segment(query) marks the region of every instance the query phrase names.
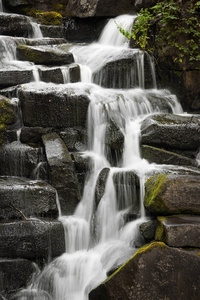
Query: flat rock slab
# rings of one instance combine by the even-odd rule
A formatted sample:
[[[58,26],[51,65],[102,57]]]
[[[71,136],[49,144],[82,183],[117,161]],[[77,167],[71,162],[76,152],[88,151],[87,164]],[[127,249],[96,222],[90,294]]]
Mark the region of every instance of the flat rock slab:
[[[42,46],[34,46],[20,45],[18,46],[17,47],[17,57],[19,60],[26,61],[34,62],[35,64],[54,65],[58,65],[69,64],[74,62],[74,58],[72,53],[66,53],[58,49]]]
[[[118,270],[89,294],[89,300],[127,300],[150,299],[156,299],[160,300],[167,299],[186,300],[190,299],[197,300],[200,298],[200,289],[199,285],[200,279],[200,274],[199,270],[200,266],[200,262],[199,249],[195,250],[187,251],[175,248],[171,248],[162,243],[153,242],[152,244],[145,246],[138,250],[134,256]]]
[[[47,160],[48,166],[48,170],[51,184],[55,187],[58,193],[60,203],[61,207],[61,212],[68,215],[73,214],[76,207],[80,200],[80,193],[78,181],[72,160],[68,150],[66,146],[60,137],[55,133],[50,133],[43,136],[42,139],[44,144]]]
[[[0,290],[1,292],[5,292],[19,289],[25,287],[27,283],[31,280],[33,274],[36,270],[35,266],[31,261],[24,259],[16,258],[18,259],[7,259],[1,258],[0,261]],[[1,298],[4,299],[6,298]]]
[[[200,120],[193,116],[181,116],[170,114],[160,114],[158,115],[150,116],[145,119],[142,124],[141,129],[141,143],[144,144],[167,149],[193,150],[197,150],[200,146]]]
[[[32,216],[43,217],[57,217],[58,213],[58,210],[56,202],[56,190],[51,186],[44,181],[30,180],[24,178],[16,177],[0,177],[0,219],[14,219],[18,218],[23,219],[24,217],[28,218]]]
[[[200,214],[200,176],[186,175],[157,175],[152,177],[151,177],[146,181],[145,188],[144,207],[150,212],[154,214],[160,215],[192,213],[191,214]]]
[[[57,257],[65,252],[65,238],[63,226],[61,222],[57,221],[51,221],[35,219],[35,220],[16,221],[0,223],[0,257],[13,258],[23,258],[35,260],[43,258],[46,259],[50,256],[53,257]]]
[[[76,88],[63,86],[58,86],[50,84],[44,83],[39,86],[36,84],[31,84],[23,85],[19,92],[19,98],[21,102],[24,125],[30,127],[43,127],[64,128],[78,126],[85,127],[86,124],[88,107],[90,101],[86,93],[80,93]]]
[[[0,35],[7,35],[23,37],[28,37],[33,31],[33,30],[30,19],[27,17],[22,15],[12,14],[7,13],[5,14],[0,14]]]
[[[169,151],[151,146],[146,145],[142,145],[141,149],[143,158],[147,159],[150,163],[165,164],[171,165],[190,166],[197,167],[197,161],[194,159],[189,158],[185,156]]]
[[[172,247],[200,247],[200,216],[180,215],[182,216],[176,216],[158,217],[158,219],[159,223],[156,231],[155,238],[156,240],[165,242],[167,244]]]

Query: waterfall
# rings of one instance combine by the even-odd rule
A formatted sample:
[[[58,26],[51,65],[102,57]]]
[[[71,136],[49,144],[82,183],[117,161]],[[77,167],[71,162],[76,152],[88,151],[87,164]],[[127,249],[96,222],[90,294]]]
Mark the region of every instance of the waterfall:
[[[109,22],[105,28],[98,43],[86,46],[76,46],[71,49],[81,67],[81,75],[82,83],[79,84],[80,88],[87,82],[94,80],[94,73],[98,71],[108,63],[123,58],[124,54],[129,58],[135,58],[134,70],[137,69],[137,74],[132,76],[132,80],[128,89],[117,89],[101,87],[101,78],[98,82],[99,85],[91,83],[85,86],[90,100],[88,112],[88,148],[84,155],[91,158],[91,170],[86,181],[82,198],[73,216],[63,216],[60,211],[59,219],[63,224],[65,230],[66,244],[66,253],[52,261],[31,284],[26,291],[30,295],[25,297],[25,291],[20,292],[17,299],[30,299],[39,300],[44,299],[61,300],[87,300],[89,292],[106,278],[108,273],[114,270],[131,257],[137,249],[138,245],[142,245],[142,240],[139,234],[138,225],[146,220],[145,211],[143,206],[144,188],[144,183],[150,171],[161,168],[153,164],[149,164],[146,160],[141,158],[139,143],[141,122],[148,114],[162,112],[162,108],[151,103],[152,96],[159,97],[172,109],[173,113],[181,113],[181,109],[175,97],[168,92],[156,89],[154,68],[151,60],[150,72],[152,79],[152,89],[145,90],[144,55],[138,49],[134,50],[128,48],[128,44],[120,34],[115,23],[122,26],[126,20],[129,31],[133,23],[134,17],[130,16],[121,16]],[[124,148],[121,155],[114,163],[111,157],[110,150],[106,142],[107,136],[107,129],[112,121],[124,136]],[[95,197],[96,183],[100,173],[105,167],[109,170],[104,194],[97,204]],[[126,221],[125,216],[133,209],[136,216],[135,220]],[[138,178],[139,192],[137,186],[132,185],[133,178]]]

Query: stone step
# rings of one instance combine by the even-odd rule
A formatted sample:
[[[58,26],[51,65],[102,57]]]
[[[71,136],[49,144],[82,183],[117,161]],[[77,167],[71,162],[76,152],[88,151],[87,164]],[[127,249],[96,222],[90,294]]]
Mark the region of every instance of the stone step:
[[[74,62],[74,58],[72,53],[67,53],[55,47],[45,46],[35,46],[19,45],[16,50],[17,52],[17,57],[19,60],[32,62],[36,64],[49,65],[61,65],[70,64]]]
[[[58,212],[56,190],[50,185],[43,181],[35,180],[29,180],[25,178],[15,177],[10,177],[0,176],[0,219],[22,219],[32,217],[58,217]]]
[[[158,217],[159,224],[156,230],[155,236],[155,240],[164,242],[167,244],[171,247],[193,247],[200,248],[200,216],[182,215],[179,215],[175,216]]]
[[[21,177],[34,178],[34,171],[40,161],[41,155],[41,149],[32,147],[25,144],[21,144],[21,143],[17,141],[11,142],[13,143],[3,145],[0,149],[0,176],[17,176]]]
[[[33,84],[23,85],[21,89],[19,89],[19,98],[21,102],[24,126],[31,127],[44,127],[61,128],[79,126],[85,128],[86,123],[87,119],[87,112],[89,103],[89,99],[87,95],[84,91],[84,89],[82,93],[75,85],[69,87],[64,85],[52,85],[45,83],[39,85],[31,83]]]
[[[0,15],[0,35],[6,35],[22,37],[31,37],[33,34],[33,27],[32,27],[30,18],[27,17],[23,15],[13,14],[7,13],[3,14],[5,13],[1,14]]]
[[[34,81],[33,70],[32,68],[26,69],[18,69],[15,68],[11,69],[0,69],[0,87],[1,89],[12,86],[21,84],[28,83]]]
[[[43,258],[47,260],[48,257],[57,257],[65,252],[65,238],[63,224],[59,221],[49,220],[29,219],[31,220],[17,221],[12,221],[0,223],[0,258],[23,258],[30,259],[36,261]]]

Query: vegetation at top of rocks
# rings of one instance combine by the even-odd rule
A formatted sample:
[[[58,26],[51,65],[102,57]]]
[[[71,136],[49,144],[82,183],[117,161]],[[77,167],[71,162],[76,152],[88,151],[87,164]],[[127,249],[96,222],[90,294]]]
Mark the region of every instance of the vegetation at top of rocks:
[[[135,42],[135,46],[152,53],[155,57],[158,49],[162,47],[172,47],[176,50],[174,61],[183,62],[186,60],[186,56],[189,57],[189,62],[192,63],[196,61],[200,61],[200,46],[199,42],[200,36],[200,20],[199,16],[200,12],[200,1],[181,1],[172,0],[164,2],[159,2],[154,6],[148,9],[141,9],[139,15],[134,23],[132,33],[119,27],[121,33],[129,39],[133,38]]]
[[[34,18],[38,21],[43,25],[51,25],[58,26],[62,25],[62,15],[59,13],[55,11],[48,11],[48,12],[40,10],[34,8],[30,9],[31,8],[25,8],[24,11],[25,14]]]

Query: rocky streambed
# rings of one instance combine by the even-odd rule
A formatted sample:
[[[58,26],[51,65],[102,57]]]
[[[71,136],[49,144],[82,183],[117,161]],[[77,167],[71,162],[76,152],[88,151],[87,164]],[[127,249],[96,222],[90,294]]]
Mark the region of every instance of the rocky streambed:
[[[34,33],[34,27],[26,16],[0,13],[1,24],[10,19],[9,28],[0,25],[0,88],[0,285],[0,299],[51,299],[55,300],[68,299],[199,299],[200,293],[199,287],[200,243],[199,236],[200,216],[200,172],[199,168],[200,116],[184,113],[176,97],[166,90],[157,90],[153,65],[150,57],[139,50],[131,50],[123,40],[116,46],[116,40],[107,46],[103,35],[97,44],[87,45],[75,45],[63,38],[63,26],[44,30],[56,32],[56,38],[41,37],[41,32]],[[109,29],[112,37],[116,34]]]

